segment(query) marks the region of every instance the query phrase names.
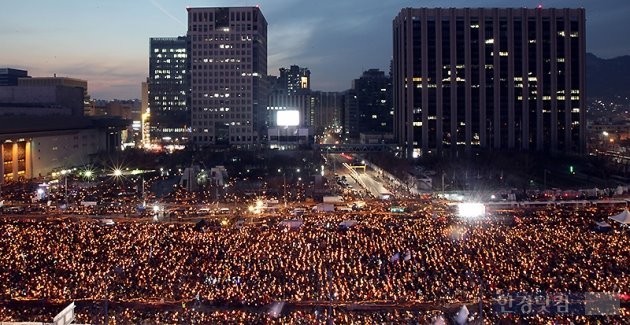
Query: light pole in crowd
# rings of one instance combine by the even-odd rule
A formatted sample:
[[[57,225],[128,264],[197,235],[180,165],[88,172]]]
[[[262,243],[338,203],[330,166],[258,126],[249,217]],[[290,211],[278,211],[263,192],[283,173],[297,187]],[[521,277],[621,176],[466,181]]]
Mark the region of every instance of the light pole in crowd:
[[[67,180],[69,171],[65,170],[62,170],[61,173],[64,177],[64,204],[66,205],[66,209],[68,205],[68,184]]]
[[[279,173],[282,172],[283,178],[283,195],[284,203],[285,209],[287,205],[286,188],[286,172],[279,168],[278,171]]]

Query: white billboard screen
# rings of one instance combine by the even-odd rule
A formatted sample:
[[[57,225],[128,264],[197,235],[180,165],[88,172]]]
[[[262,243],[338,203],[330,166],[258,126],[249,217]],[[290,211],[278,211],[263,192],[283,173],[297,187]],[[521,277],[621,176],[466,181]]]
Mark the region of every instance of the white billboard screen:
[[[485,206],[481,203],[459,203],[458,206],[458,213],[460,217],[469,218],[473,218],[480,217],[485,215]]]
[[[300,121],[299,111],[295,110],[284,110],[282,111],[277,111],[277,116],[276,122],[278,126],[298,126]]]

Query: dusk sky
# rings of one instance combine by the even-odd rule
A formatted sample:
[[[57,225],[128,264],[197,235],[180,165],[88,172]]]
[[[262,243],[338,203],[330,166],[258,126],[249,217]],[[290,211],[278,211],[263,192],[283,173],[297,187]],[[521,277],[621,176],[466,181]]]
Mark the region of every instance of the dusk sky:
[[[403,7],[536,7],[539,3],[548,8],[585,7],[587,11],[587,51],[606,58],[630,54],[630,42],[626,33],[630,30],[630,0],[582,1],[530,1],[508,0],[497,1],[369,0],[266,0],[257,1],[99,0],[9,0],[3,2],[0,12],[0,67],[14,67],[28,70],[31,76],[67,76],[88,80],[91,97],[99,99],[118,99],[140,98],[140,84],[148,75],[149,37],[169,37],[185,35],[187,22],[186,7],[245,6],[259,5],[269,24],[268,47],[269,55],[268,74],[277,75],[279,67],[295,64],[310,68],[314,90],[339,91],[350,88],[351,81],[369,68],[378,68],[388,71],[392,50],[392,20]]]

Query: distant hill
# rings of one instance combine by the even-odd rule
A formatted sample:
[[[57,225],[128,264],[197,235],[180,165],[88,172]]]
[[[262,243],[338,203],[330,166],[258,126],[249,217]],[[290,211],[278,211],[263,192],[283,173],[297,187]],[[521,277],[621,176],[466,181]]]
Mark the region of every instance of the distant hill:
[[[586,58],[587,95],[589,98],[602,97],[623,96],[630,97],[630,56],[624,56],[608,59],[602,59],[591,53],[587,53]]]

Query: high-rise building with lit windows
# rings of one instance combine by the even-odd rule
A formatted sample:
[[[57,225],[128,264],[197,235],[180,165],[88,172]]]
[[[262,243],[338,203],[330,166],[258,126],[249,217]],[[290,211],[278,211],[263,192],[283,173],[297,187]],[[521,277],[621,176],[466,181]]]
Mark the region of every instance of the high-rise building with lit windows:
[[[186,143],[190,138],[190,110],[187,102],[187,98],[190,88],[188,80],[188,68],[187,37],[182,36],[169,38],[150,38],[148,93],[148,108],[144,116],[148,123],[148,127],[151,141],[163,143]]]
[[[528,150],[555,153],[583,153],[585,149],[585,9],[469,8],[462,9],[418,8],[404,8],[393,21],[393,68],[394,134],[409,156],[417,156],[422,153],[462,148],[468,151],[475,147],[511,150]]]
[[[260,144],[265,130],[267,94],[264,77],[267,73],[267,21],[258,7],[215,7],[211,8],[188,8],[188,27],[191,89],[192,127],[193,142],[198,145],[228,145],[246,148]]]
[[[352,89],[346,92],[344,110],[344,133],[347,137],[354,138],[359,138],[360,133],[380,134],[392,132],[393,118],[392,120],[391,77],[378,69],[370,69],[362,73],[360,78],[353,80],[352,85]]]
[[[314,91],[310,97],[310,106],[312,110],[311,116],[312,120],[311,125],[314,129],[316,133],[321,133],[327,128],[338,128],[343,126],[343,114],[344,94],[340,92],[334,92]]]
[[[296,65],[292,65],[288,68],[279,68],[280,75],[278,79],[278,84],[280,88],[286,91],[285,95],[295,95],[310,94],[310,70],[307,68],[302,68]]]
[[[267,125],[271,127],[277,127],[277,113],[286,110],[293,110],[298,111],[299,117],[299,126],[305,128],[311,127],[313,123],[311,101],[310,78],[310,71],[306,68],[302,68],[296,65],[292,65],[288,68],[279,68],[279,77],[268,76],[268,89],[269,91],[267,111]]]

